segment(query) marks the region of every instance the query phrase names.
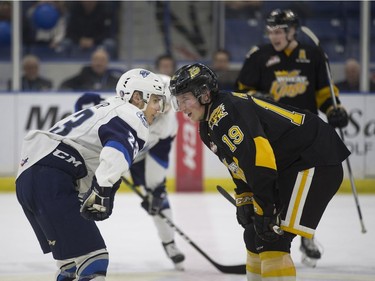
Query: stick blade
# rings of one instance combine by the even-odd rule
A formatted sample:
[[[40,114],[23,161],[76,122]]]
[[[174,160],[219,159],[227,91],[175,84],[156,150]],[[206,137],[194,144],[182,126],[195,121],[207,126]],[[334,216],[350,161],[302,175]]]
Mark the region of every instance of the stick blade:
[[[216,264],[216,268],[220,271],[227,274],[239,274],[243,275],[246,274],[246,266],[245,264],[229,266],[221,265]]]

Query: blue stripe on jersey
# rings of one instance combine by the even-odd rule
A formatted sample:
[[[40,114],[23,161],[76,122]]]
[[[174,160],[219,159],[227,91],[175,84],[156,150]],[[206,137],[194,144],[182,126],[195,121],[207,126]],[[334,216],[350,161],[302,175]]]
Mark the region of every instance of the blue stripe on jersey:
[[[174,139],[174,137],[167,137],[169,138],[159,140],[159,142],[149,150],[149,152],[153,159],[160,165],[165,168],[168,168],[169,164],[169,153],[171,149],[172,142]]]
[[[129,165],[133,162],[133,160],[130,156],[127,149],[119,142],[115,141],[108,141],[105,145],[105,146],[114,148],[119,151],[123,153],[124,156]]]
[[[108,123],[104,124],[99,128],[98,133],[101,143],[103,147],[112,141],[115,146],[111,146],[122,152],[130,165],[133,162],[135,151],[137,152],[143,148],[145,144],[144,140],[140,139],[137,134],[137,131],[122,119],[118,116],[111,119]],[[127,150],[127,154],[123,153]],[[128,161],[129,159],[132,161]]]

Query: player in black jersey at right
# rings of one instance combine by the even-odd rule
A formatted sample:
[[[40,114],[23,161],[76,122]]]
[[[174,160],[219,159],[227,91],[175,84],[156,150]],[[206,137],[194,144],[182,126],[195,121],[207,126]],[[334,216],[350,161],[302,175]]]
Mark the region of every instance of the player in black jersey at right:
[[[269,14],[266,20],[266,29],[270,44],[253,47],[249,52],[238,77],[236,87],[238,91],[245,92],[254,90],[258,92],[270,93],[275,101],[307,110],[318,115],[318,110],[326,114],[329,125],[338,128],[344,128],[348,123],[348,117],[346,111],[342,106],[338,98],[339,90],[333,85],[338,107],[334,108],[326,69],[324,53],[316,46],[300,43],[296,38],[299,26],[299,19],[293,11],[276,9]],[[321,254],[313,239],[302,238],[301,239],[302,263],[315,268],[317,260],[321,258]]]
[[[290,254],[291,242],[295,235],[300,235],[308,238],[312,237],[327,205],[339,188],[343,178],[342,162],[351,154],[333,128],[313,113],[264,99],[252,97],[245,93],[219,92],[216,74],[205,65],[197,63],[184,66],[175,73],[170,82],[173,107],[187,115],[192,121],[200,122],[200,135],[202,140],[228,169],[236,186],[237,220],[245,228],[244,237],[248,254],[246,267],[248,280],[261,280],[265,278],[276,281],[296,281],[295,267]]]

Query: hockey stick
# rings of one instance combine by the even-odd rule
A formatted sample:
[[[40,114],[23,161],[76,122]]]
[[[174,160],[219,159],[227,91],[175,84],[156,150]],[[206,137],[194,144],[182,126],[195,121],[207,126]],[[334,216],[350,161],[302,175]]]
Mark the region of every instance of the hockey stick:
[[[246,266],[245,264],[237,265],[223,265],[219,264],[213,260],[199,247],[180,229],[167,217],[161,212],[157,214],[173,229],[189,244],[194,248],[202,255],[215,267],[220,271],[224,273],[231,274],[246,274]],[[144,200],[146,199],[144,195],[137,189],[135,185],[134,185],[126,179],[127,178],[122,177],[123,182],[140,197]]]
[[[330,70],[328,58],[322,47],[318,38],[312,31],[312,30],[305,26],[301,26],[301,28],[302,32],[306,34],[315,44],[317,46],[318,46],[325,56],[325,65],[327,73],[330,89],[331,96],[333,103],[334,108],[336,109],[337,107],[337,103],[334,91],[331,72]],[[349,158],[349,156],[346,160],[349,177],[352,191],[357,209],[359,217],[361,228],[362,233],[366,233],[367,231],[364,224],[361,210],[358,197],[357,190],[355,184],[353,175]],[[343,132],[341,128],[339,128],[340,137],[344,142],[344,136]]]
[[[217,189],[230,203],[236,207],[236,202],[234,198],[222,187],[218,185],[217,184]],[[275,233],[279,235],[283,235],[284,233],[284,231],[277,225],[273,225],[273,227],[272,228]]]

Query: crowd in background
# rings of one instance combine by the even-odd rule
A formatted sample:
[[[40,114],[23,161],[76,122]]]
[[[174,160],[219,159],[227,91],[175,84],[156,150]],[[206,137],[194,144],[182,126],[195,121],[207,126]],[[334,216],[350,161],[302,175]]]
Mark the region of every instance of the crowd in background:
[[[128,69],[125,65],[121,69],[111,67],[111,62],[122,60],[119,56],[120,40],[120,8],[123,2],[115,1],[21,1],[23,51],[21,89],[25,91],[44,91],[48,90],[77,91],[83,90],[106,91],[113,89],[120,74]],[[226,48],[214,47],[205,57],[201,57],[200,60],[211,65],[218,75],[220,83],[225,90],[233,90],[239,69],[233,67],[234,61],[238,63],[245,58],[246,52],[251,46],[241,42],[237,37],[230,37],[238,33],[242,37],[257,37],[252,28],[251,34],[244,35],[241,28],[238,32],[226,32]],[[287,2],[261,1],[225,1],[226,29],[233,25],[235,29],[239,23],[246,23],[247,28],[260,26],[264,11],[266,3],[271,8],[278,4],[283,8],[289,6],[305,21],[313,24],[312,17],[313,9],[307,9],[308,3]],[[70,73],[57,85],[48,75],[40,72],[43,60],[55,60],[76,59],[83,64],[79,73]],[[10,27],[12,12],[12,1],[0,1],[0,60],[10,60],[10,35],[7,31]],[[345,81],[335,81],[339,89],[344,92],[354,92],[359,91],[360,66],[358,60],[358,56],[346,57],[342,53],[341,58],[345,65]],[[177,66],[178,61],[174,55],[175,50],[168,49],[165,53],[173,58]],[[369,91],[375,91],[375,82],[370,80]],[[232,48],[231,44],[236,43],[243,49]],[[263,43],[264,35],[256,43]],[[11,81],[8,81],[8,90],[11,90]],[[337,43],[331,42],[332,46]],[[239,56],[241,60],[237,61]]]

